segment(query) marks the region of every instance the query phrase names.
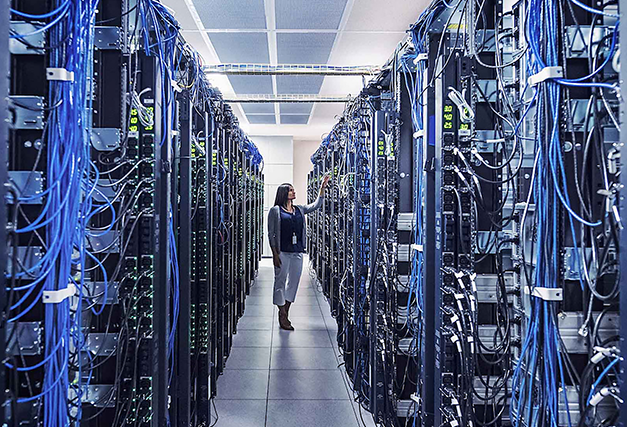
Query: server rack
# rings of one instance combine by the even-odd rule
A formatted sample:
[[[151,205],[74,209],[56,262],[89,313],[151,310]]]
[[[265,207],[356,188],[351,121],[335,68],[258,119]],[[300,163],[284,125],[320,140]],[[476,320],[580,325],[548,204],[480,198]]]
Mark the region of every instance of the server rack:
[[[11,97],[12,129],[7,141],[10,228],[5,249],[14,261],[8,268],[11,301],[1,307],[10,331],[2,343],[7,355],[1,377],[7,379],[6,423],[32,426],[49,425],[121,426],[209,425],[213,420],[210,405],[248,289],[254,279],[260,255],[263,178],[260,172],[261,154],[243,132],[219,93],[208,85],[194,51],[178,33],[178,23],[158,1],[108,1],[96,11],[90,2],[34,2],[17,0],[12,3],[11,42]],[[248,221],[243,215],[243,187],[236,180],[250,176],[256,187]],[[61,24],[34,22],[30,16],[47,17],[66,13],[79,21]],[[64,52],[77,48],[80,68],[64,68]],[[216,329],[217,315],[224,314],[225,329]],[[215,144],[220,128],[225,129],[223,146]],[[58,110],[77,121],[59,122]],[[214,160],[218,154],[223,165],[220,178]],[[231,208],[233,200],[241,201],[238,213]],[[67,131],[67,137],[58,139],[55,130]],[[215,249],[222,246],[224,259],[217,258]],[[57,222],[57,210],[64,213],[65,222]],[[217,268],[226,265],[218,283]],[[59,277],[48,280],[52,267]],[[249,247],[249,257],[244,260],[243,249]],[[81,13],[67,9],[84,6]]]
[[[382,73],[345,109],[344,114],[313,157],[314,171],[310,176],[310,195],[335,153],[349,146],[345,169],[340,169],[336,185],[358,178],[351,161],[356,141],[357,106],[362,100],[374,117],[367,143],[378,150],[377,123],[402,118],[395,131],[385,130],[401,153],[404,141],[411,140],[409,154],[400,154],[398,163],[386,165],[397,174],[381,174],[385,163],[377,163],[380,151],[367,154],[372,170],[368,183],[388,190],[386,195],[370,190],[370,259],[360,259],[357,184],[349,187],[345,217],[353,219],[352,235],[340,237],[332,251],[341,260],[346,242],[353,242],[346,260],[350,268],[339,285],[338,340],[357,400],[383,425],[468,425],[535,426],[550,423],[557,425],[618,425],[620,380],[618,275],[620,250],[616,200],[619,166],[616,157],[622,145],[617,133],[622,106],[617,97],[618,4],[560,6],[559,2],[517,2],[447,3],[435,1],[410,29],[410,40],[400,44]],[[325,263],[336,259],[319,255],[331,231],[324,227],[326,219],[315,215],[309,229],[321,240],[310,244],[316,274],[324,289],[329,288]],[[385,354],[386,340],[375,304],[380,304],[400,320],[392,331],[395,357]],[[395,232],[385,236],[397,245],[389,246],[380,234],[391,194],[399,194]],[[381,114],[380,103],[390,98],[382,93],[389,87],[395,101],[392,114]],[[365,267],[370,288],[364,299],[358,276]],[[396,371],[396,387],[384,390],[389,383],[384,369]],[[403,187],[408,162],[412,171],[411,187]],[[389,287],[380,271],[390,272],[395,286]],[[377,358],[384,353],[390,365],[382,366]],[[539,15],[539,11],[560,10],[557,15]],[[365,342],[369,358],[359,357]],[[549,67],[539,64],[538,57],[551,62]],[[342,231],[342,218],[333,219]],[[364,323],[370,334],[359,333]]]

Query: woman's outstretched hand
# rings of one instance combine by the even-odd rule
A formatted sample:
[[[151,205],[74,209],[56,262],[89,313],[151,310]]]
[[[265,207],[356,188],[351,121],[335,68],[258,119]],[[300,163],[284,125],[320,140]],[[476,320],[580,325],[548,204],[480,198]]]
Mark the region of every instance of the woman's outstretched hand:
[[[321,196],[324,192],[329,180],[330,180],[330,175],[328,174],[324,176],[322,184],[320,190],[320,194]]]

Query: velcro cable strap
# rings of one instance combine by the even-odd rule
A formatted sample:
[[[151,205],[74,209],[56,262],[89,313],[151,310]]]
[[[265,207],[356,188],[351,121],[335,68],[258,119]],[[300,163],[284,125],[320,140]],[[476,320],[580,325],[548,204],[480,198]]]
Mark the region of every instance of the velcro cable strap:
[[[545,301],[563,301],[563,290],[560,288],[554,288],[538,287],[530,288],[528,286],[524,288],[524,292],[532,296],[537,297]]]
[[[528,82],[530,86],[535,86],[538,84],[550,79],[563,78],[564,74],[563,73],[563,69],[559,66],[555,66],[551,67],[547,67],[543,68],[540,72],[529,77],[528,78]]]
[[[43,291],[43,303],[52,304],[60,303],[71,297],[75,295],[76,291],[76,286],[71,282],[66,288],[52,291]]]
[[[46,68],[46,74],[47,80],[52,81],[57,81],[74,82],[74,72],[69,71],[63,68]]]

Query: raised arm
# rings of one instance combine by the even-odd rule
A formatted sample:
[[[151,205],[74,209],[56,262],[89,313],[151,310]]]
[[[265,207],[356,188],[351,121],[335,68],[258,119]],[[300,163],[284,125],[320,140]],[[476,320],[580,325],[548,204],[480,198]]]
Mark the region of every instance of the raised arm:
[[[322,204],[324,197],[324,193],[329,180],[330,180],[330,175],[326,174],[324,178],[320,188],[318,197],[312,204],[304,205],[303,210],[304,214],[307,214],[316,210],[320,208]]]

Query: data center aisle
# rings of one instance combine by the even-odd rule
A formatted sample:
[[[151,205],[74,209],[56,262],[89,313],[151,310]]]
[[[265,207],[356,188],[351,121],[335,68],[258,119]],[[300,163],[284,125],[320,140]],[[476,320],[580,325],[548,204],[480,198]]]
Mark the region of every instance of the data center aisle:
[[[352,401],[352,395],[343,375],[335,339],[337,325],[330,315],[327,303],[310,278],[307,267],[304,268],[301,283],[296,302],[290,310],[290,318],[296,331],[282,331],[278,327],[276,308],[272,304],[273,269],[271,259],[262,259],[258,277],[247,300],[245,313],[238,325],[238,332],[234,338],[233,350],[227,362],[225,373],[218,379],[218,395],[215,402],[219,419],[215,427],[356,427],[365,425],[358,421],[359,409]],[[364,412],[363,416],[368,426],[373,425],[368,414]]]

